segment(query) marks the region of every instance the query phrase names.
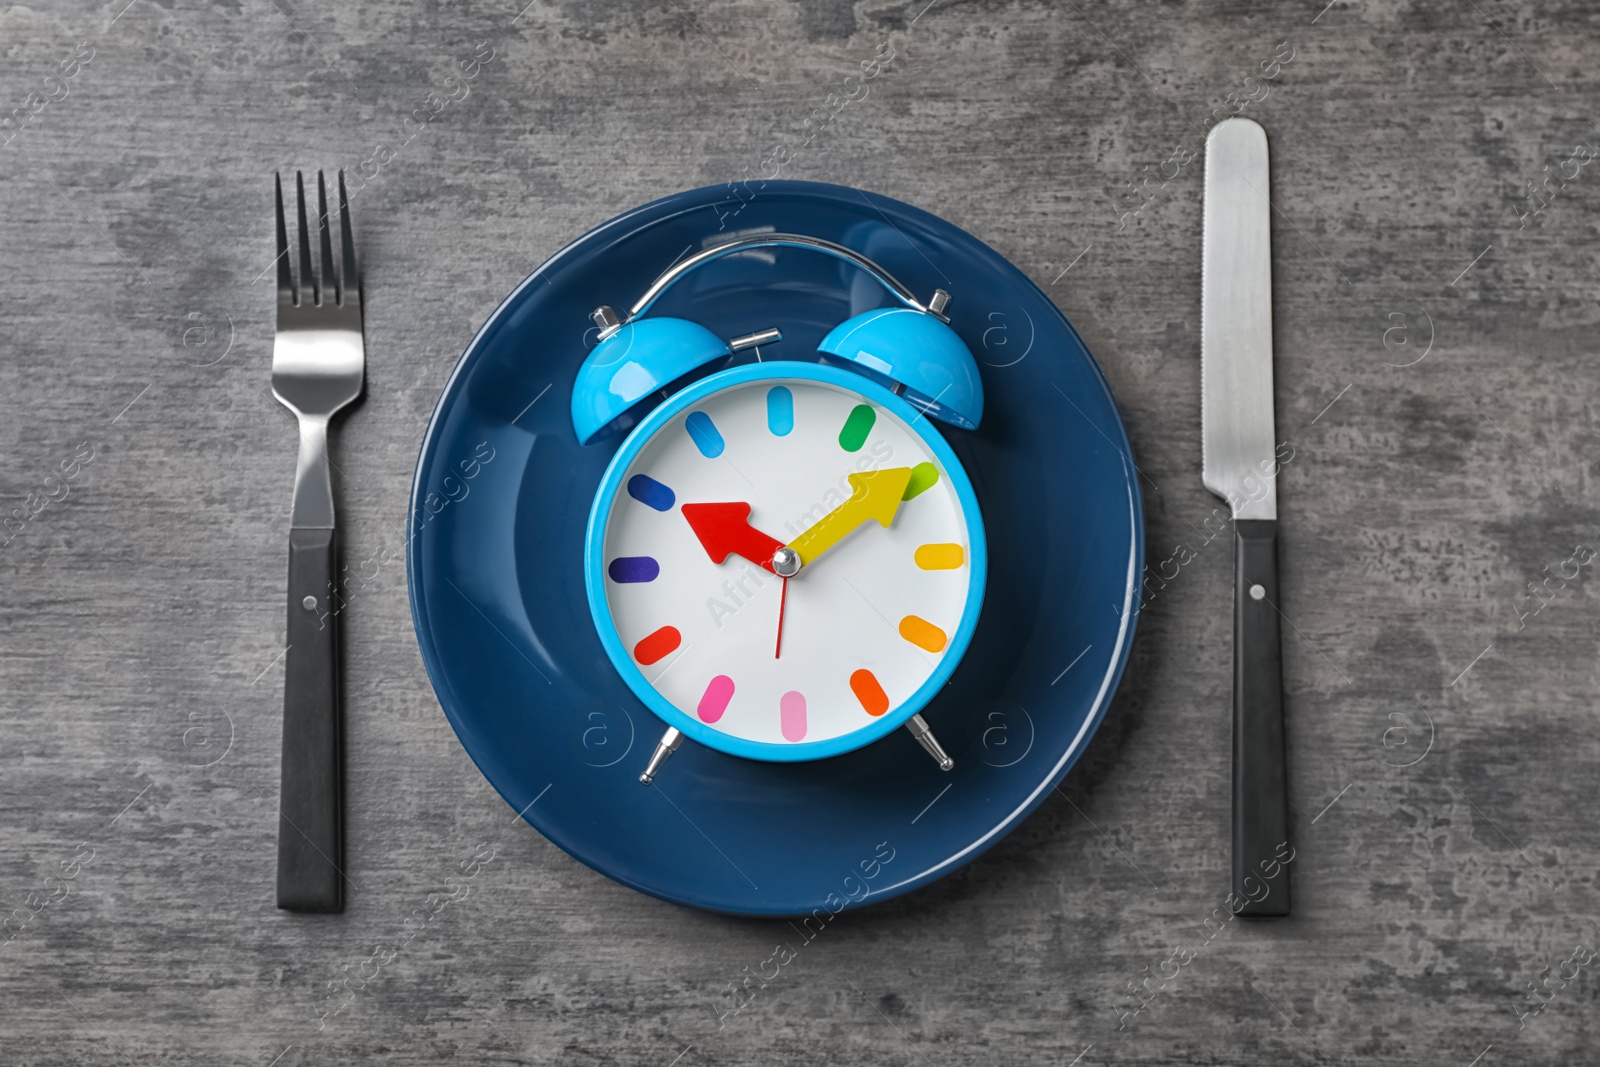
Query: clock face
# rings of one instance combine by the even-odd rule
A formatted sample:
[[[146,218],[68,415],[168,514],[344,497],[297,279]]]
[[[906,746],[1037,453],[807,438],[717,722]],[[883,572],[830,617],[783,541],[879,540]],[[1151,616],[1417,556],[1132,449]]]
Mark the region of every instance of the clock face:
[[[783,760],[815,758],[854,748],[886,733],[921,708],[947,680],[970,638],[981,603],[985,562],[983,530],[970,484],[950,449],[926,418],[890,392],[850,372],[810,364],[768,363],[721,372],[690,387],[651,414],[625,443],[604,480],[591,517],[586,571],[594,619],[614,664],[647,706],[694,738],[740,755]],[[793,577],[780,577],[788,552],[801,563]]]

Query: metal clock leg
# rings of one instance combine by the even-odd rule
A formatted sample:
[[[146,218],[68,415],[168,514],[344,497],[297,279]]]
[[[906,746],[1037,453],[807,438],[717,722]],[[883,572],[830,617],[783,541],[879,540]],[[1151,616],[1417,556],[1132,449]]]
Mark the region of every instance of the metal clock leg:
[[[651,784],[659,770],[669,756],[681,745],[683,737],[679,729],[669,727],[658,743],[645,770],[640,776],[639,781],[643,784]]]
[[[955,762],[944,751],[928,725],[919,713],[912,716],[907,724],[907,728],[918,742],[938,764],[941,770],[947,772],[953,768]]]

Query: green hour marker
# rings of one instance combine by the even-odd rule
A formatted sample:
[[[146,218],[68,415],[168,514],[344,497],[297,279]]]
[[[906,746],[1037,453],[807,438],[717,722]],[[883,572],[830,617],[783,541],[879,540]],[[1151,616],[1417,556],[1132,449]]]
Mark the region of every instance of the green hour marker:
[[[838,440],[842,448],[849,452],[859,451],[863,446],[875,422],[875,409],[869,404],[860,404],[853,408],[840,432]]]
[[[903,495],[902,499],[908,501],[935,485],[939,479],[939,473],[937,468],[932,462],[924,462],[916,465],[912,470],[911,476]]]

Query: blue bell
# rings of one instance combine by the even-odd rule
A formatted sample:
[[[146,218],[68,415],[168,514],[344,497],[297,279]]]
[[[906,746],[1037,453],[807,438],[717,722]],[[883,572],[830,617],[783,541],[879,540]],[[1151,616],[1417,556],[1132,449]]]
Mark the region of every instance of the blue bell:
[[[848,360],[892,388],[903,385],[902,398],[932,417],[964,429],[976,429],[982,417],[983,390],[976,363],[964,342],[940,315],[947,297],[941,290],[925,311],[906,307],[877,308],[855,315],[830,331],[819,344],[819,350]]]
[[[601,308],[595,316],[602,329],[602,339],[580,367],[571,398],[573,424],[580,443],[586,444],[598,433],[647,396],[710,361],[732,353],[729,344],[704,327],[683,319],[665,317],[640,319],[618,326],[610,308]],[[612,317],[609,323],[603,318],[609,313]]]

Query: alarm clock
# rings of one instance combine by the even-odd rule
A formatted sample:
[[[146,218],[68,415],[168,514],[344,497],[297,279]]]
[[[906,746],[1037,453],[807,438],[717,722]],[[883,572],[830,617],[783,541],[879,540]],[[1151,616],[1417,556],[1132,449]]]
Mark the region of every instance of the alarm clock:
[[[623,436],[595,492],[585,534],[583,568],[590,616],[608,659],[629,688],[668,727],[639,778],[649,785],[685,737],[738,757],[774,761],[812,760],[851,751],[905,726],[944,771],[954,764],[919,713],[950,678],[968,647],[982,607],[988,561],[983,519],[971,482],[939,426],[975,430],[982,416],[983,392],[976,361],[944,316],[950,295],[940,289],[924,304],[876,263],[845,246],[800,234],[766,233],[724,242],[679,262],[656,279],[622,320],[608,305],[592,313],[599,337],[578,372],[571,396],[572,424],[581,444]],[[726,340],[690,320],[646,314],[670,285],[708,261],[777,246],[832,256],[876,279],[896,303],[858,313],[827,333],[814,360],[762,358],[761,348],[783,338],[778,328]],[[749,348],[758,362],[710,369]],[[652,397],[660,401],[634,421]]]

